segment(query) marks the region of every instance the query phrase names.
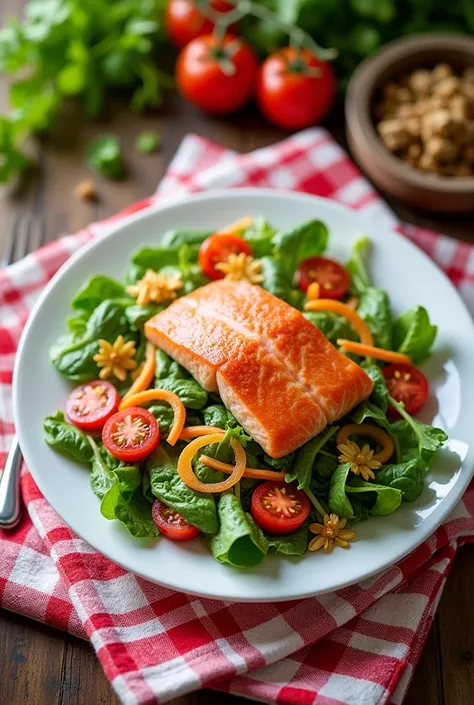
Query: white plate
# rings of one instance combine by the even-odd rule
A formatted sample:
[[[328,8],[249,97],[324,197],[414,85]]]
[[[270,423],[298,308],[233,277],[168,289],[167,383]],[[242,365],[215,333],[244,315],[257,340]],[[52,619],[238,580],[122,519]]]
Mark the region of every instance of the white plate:
[[[168,587],[202,596],[241,601],[270,601],[294,599],[335,590],[382,571],[410,552],[432,533],[454,507],[471,479],[474,464],[471,440],[474,415],[474,376],[472,372],[474,329],[470,315],[450,282],[421,251],[397,234],[334,202],[300,194],[256,189],[241,189],[194,196],[183,202],[136,215],[118,225],[112,234],[89,243],[68,261],[43,292],[23,333],[16,361],[14,377],[14,416],[23,454],[37,484],[49,502],[71,528],[89,544],[126,569]],[[367,232],[374,244],[370,270],[376,283],[388,290],[395,313],[417,304],[424,305],[439,328],[434,355],[423,368],[431,383],[431,397],[423,418],[447,430],[450,439],[446,449],[439,453],[422,496],[414,503],[405,504],[393,515],[364,522],[357,527],[358,539],[348,551],[336,550],[330,555],[308,553],[301,559],[292,561],[270,556],[256,569],[238,570],[216,562],[199,541],[180,545],[169,541],[141,542],[130,537],[119,523],[104,519],[99,512],[99,502],[90,489],[88,471],[55,453],[43,442],[43,417],[63,406],[70,387],[47,360],[50,344],[63,332],[71,298],[89,275],[101,272],[120,279],[125,271],[132,251],[139,246],[158,244],[159,234],[176,227],[216,228],[248,214],[264,216],[281,229],[312,218],[321,218],[331,230],[329,253],[345,261],[356,235]]]

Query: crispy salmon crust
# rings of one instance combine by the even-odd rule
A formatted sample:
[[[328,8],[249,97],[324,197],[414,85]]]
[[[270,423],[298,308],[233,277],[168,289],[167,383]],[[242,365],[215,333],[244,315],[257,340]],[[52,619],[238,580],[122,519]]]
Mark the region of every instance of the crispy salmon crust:
[[[218,391],[224,403],[250,435],[274,458],[285,456],[318,434],[326,425],[340,418],[372,392],[372,382],[361,368],[343,355],[298,311],[266,291],[245,281],[237,282],[219,280],[198,289],[194,292],[177,300],[145,324],[146,337],[184,366],[208,391]]]

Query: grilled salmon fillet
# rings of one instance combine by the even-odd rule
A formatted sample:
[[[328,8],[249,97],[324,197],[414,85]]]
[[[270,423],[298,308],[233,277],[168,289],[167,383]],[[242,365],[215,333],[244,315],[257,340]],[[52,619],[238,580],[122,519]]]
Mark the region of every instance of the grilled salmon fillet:
[[[184,366],[208,391],[218,391],[224,403],[245,429],[271,457],[278,458],[291,452],[319,433],[326,425],[341,417],[372,392],[372,382],[361,368],[336,350],[327,340],[300,312],[261,288],[245,281],[235,282],[220,279],[178,300],[145,324],[146,337]]]

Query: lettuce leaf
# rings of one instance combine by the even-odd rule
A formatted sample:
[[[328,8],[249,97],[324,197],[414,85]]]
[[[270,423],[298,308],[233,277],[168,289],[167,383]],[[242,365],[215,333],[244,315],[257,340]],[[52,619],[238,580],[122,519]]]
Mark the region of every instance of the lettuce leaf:
[[[396,349],[400,352],[411,356],[414,364],[418,365],[424,362],[428,358],[437,333],[437,326],[431,324],[428,313],[423,306],[418,306],[398,316],[394,323],[394,344]]]
[[[273,238],[273,256],[291,281],[296,270],[300,263],[309,258],[320,255],[326,250],[329,237],[329,233],[325,224],[319,220],[312,220],[294,227],[288,230],[277,232]]]
[[[236,567],[252,567],[257,565],[263,560],[269,549],[268,541],[262,532],[253,520],[250,514],[245,513],[235,495],[231,493],[226,493],[221,495],[218,506],[218,514],[220,525],[218,533],[211,539],[209,544],[213,556],[221,562],[227,563]]]

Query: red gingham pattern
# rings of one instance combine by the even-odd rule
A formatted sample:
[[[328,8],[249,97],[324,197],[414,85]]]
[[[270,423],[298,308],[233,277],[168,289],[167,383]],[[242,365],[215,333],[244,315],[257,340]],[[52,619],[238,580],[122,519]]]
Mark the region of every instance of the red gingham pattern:
[[[383,574],[332,594],[288,603],[249,605],[197,598],[165,589],[126,572],[102,556],[74,534],[45,501],[25,467],[22,477],[22,490],[28,513],[14,532],[0,532],[0,605],[91,640],[106,674],[124,704],[131,705],[161,702],[205,686],[261,700],[289,705],[378,705],[402,702],[431,623],[458,546],[474,539],[474,489],[469,490],[445,524],[413,553]],[[134,205],[114,217],[51,244],[0,273],[0,464],[12,440],[11,383],[14,355],[22,329],[36,297],[53,274],[82,243],[107,231],[113,223],[165,197],[182,198],[186,193],[212,188],[254,186],[294,189],[333,198],[397,228],[429,254],[449,275],[474,313],[474,248],[428,231],[398,223],[351,162],[323,129],[301,132],[280,144],[239,156],[195,135],[186,137],[156,195]]]

